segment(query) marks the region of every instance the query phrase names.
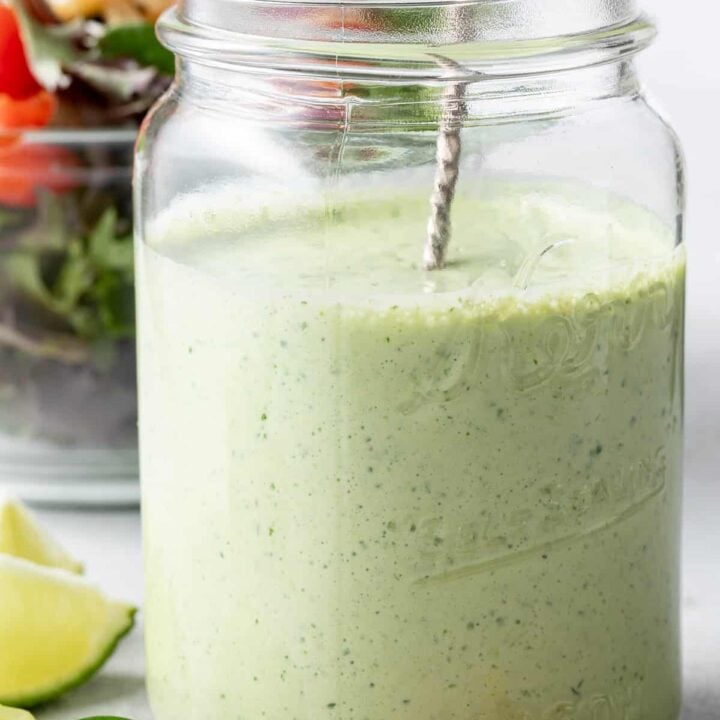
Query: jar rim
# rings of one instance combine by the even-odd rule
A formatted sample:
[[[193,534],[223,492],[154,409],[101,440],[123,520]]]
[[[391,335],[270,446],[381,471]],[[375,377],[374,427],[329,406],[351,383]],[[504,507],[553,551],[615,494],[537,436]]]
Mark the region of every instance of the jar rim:
[[[442,0],[348,0],[183,0],[164,14],[158,24],[158,34],[163,43],[182,57],[214,65],[243,67],[246,71],[286,73],[323,77],[380,78],[401,81],[474,81],[484,77],[503,77],[549,72],[615,61],[645,47],[655,36],[655,25],[637,10],[635,0],[472,0],[465,2]],[[566,12],[571,6],[584,8],[587,12]],[[453,62],[438,64],[438,55]]]

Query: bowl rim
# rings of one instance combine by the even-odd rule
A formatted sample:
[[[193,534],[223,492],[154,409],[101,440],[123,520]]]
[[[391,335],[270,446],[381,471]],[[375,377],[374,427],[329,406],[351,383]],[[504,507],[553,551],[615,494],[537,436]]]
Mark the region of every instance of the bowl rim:
[[[64,145],[76,145],[135,144],[139,128],[135,127],[97,127],[75,128],[49,127],[0,131],[0,138],[5,134],[28,143]]]

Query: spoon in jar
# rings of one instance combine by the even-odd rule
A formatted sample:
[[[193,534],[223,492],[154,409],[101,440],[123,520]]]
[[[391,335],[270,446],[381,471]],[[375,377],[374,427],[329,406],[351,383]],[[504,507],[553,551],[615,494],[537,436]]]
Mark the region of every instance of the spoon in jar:
[[[451,224],[450,213],[458,179],[461,153],[461,131],[468,112],[465,100],[467,81],[448,83],[443,91],[441,103],[442,113],[438,129],[436,156],[436,171],[430,203],[431,212],[427,227],[427,235],[423,255],[423,263],[426,270],[442,269],[445,265],[447,249],[451,235]],[[438,63],[450,73],[462,69],[459,64],[443,56],[435,56]]]

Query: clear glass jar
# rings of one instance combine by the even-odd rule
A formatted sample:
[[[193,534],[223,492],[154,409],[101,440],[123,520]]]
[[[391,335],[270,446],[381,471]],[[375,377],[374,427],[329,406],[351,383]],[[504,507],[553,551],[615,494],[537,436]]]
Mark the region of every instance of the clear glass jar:
[[[681,160],[675,137],[640,93],[632,56],[652,39],[653,28],[630,0],[411,4],[186,0],[160,23],[161,37],[180,57],[177,82],[146,123],[138,147],[136,179],[141,458],[147,584],[146,607],[149,690],[157,720],[220,718],[406,720],[673,720],[679,711],[678,560],[682,417],[683,254]]]
[[[49,129],[36,131],[0,133],[0,490],[33,502],[80,505],[137,504],[137,414],[135,365],[131,171],[135,129],[91,129],[75,130]]]

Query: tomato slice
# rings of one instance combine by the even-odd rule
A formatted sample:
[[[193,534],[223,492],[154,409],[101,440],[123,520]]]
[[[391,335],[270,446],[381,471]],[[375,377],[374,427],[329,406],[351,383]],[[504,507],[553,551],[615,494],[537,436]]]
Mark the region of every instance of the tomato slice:
[[[17,143],[0,148],[0,203],[7,206],[29,208],[35,206],[38,190],[43,189],[56,193],[65,192],[78,185],[79,164],[77,157],[65,147],[49,145]]]
[[[33,75],[30,69],[20,33],[19,26],[14,12],[8,7],[0,3],[0,93],[6,94],[15,99],[26,99],[38,93],[42,88]]]
[[[24,99],[16,99],[6,94],[0,94],[0,133],[4,130],[13,131],[43,127],[51,121],[57,106],[57,101],[54,95],[44,90]]]

